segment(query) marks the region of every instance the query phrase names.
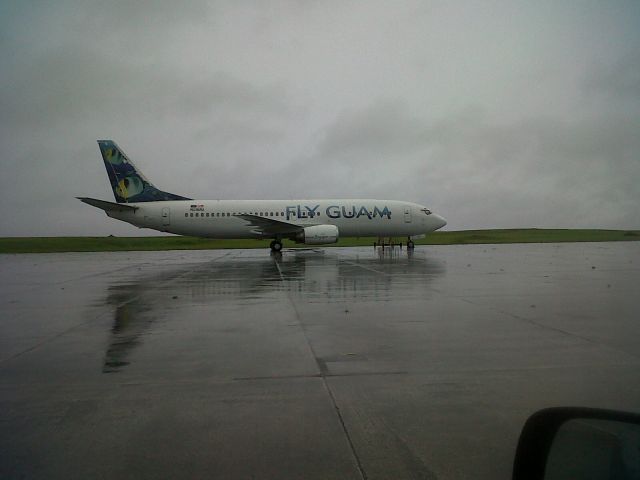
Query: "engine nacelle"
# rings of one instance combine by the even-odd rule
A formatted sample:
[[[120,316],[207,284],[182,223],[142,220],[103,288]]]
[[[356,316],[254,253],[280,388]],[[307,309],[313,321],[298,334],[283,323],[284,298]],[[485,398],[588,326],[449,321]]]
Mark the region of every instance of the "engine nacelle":
[[[296,243],[303,243],[313,245],[336,243],[339,237],[339,232],[337,227],[333,225],[317,225],[315,226],[306,227],[295,238]]]

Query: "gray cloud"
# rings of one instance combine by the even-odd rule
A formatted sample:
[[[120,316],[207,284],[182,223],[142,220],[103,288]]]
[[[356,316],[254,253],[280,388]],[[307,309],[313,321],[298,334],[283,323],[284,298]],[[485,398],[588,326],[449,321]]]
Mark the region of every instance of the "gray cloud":
[[[383,1],[302,3],[283,0],[265,5],[259,2],[161,2],[150,9],[147,4],[90,2],[6,3],[0,6],[0,52],[5,60],[0,80],[0,189],[2,193],[0,235],[142,234],[146,233],[112,220],[74,199],[77,194],[112,198],[94,139],[115,139],[153,182],[169,191],[201,198],[379,197],[405,199],[427,204],[448,218],[450,228],[539,226],[561,227],[640,228],[639,214],[640,88],[640,7],[634,2],[595,3],[499,2],[493,4],[402,2],[393,6]]]
[[[342,172],[338,182],[329,187],[331,193],[355,187],[361,195],[368,191],[401,199],[408,195],[445,213],[450,210],[452,228],[533,226],[540,227],[585,226],[611,228],[622,225],[637,225],[640,220],[639,210],[633,207],[640,199],[640,192],[636,180],[640,175],[640,163],[637,156],[640,146],[637,123],[627,116],[613,115],[602,119],[563,121],[551,118],[532,118],[509,124],[492,123],[481,110],[471,109],[432,123],[411,115],[403,103],[386,102],[342,115],[324,133],[315,154],[304,162],[294,183],[316,193],[317,174],[307,179],[304,172],[321,163],[331,172]],[[326,185],[334,175],[320,175],[320,184]]]

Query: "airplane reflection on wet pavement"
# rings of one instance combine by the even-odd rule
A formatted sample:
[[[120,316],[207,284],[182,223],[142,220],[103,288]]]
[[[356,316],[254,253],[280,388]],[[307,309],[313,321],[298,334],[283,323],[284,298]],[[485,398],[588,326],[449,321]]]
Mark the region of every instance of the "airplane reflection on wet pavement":
[[[413,295],[412,289],[422,289],[435,278],[445,273],[445,265],[438,260],[419,255],[410,250],[403,254],[402,248],[376,248],[376,255],[341,262],[338,256],[328,255],[321,249],[299,249],[290,251],[284,256],[280,253],[273,253],[268,257],[261,256],[240,260],[234,257],[219,258],[196,267],[179,268],[143,276],[130,283],[115,282],[108,286],[106,303],[114,307],[114,319],[103,368],[104,373],[117,372],[130,363],[132,352],[152,330],[156,318],[163,316],[166,308],[195,303],[213,304],[223,298],[235,298],[249,302],[268,298],[271,292],[285,292],[291,295],[303,296],[311,302],[342,302],[386,301],[406,295]],[[418,275],[425,279],[419,283],[413,281]]]

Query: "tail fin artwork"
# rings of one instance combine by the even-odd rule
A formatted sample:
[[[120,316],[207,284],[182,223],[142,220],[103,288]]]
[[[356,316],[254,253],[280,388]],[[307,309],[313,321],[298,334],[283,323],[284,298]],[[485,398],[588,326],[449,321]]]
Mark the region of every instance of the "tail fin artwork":
[[[128,158],[113,140],[98,140],[98,144],[105,164],[116,202],[120,203],[162,201],[179,200],[191,200],[188,198],[159,190],[150,182],[143,175]]]

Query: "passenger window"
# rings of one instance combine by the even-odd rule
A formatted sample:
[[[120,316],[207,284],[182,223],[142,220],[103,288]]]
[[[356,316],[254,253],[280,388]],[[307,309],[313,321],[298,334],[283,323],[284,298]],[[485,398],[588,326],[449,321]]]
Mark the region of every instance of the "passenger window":
[[[209,217],[210,215],[210,213],[206,213],[206,217]]]
[[[193,217],[195,215],[192,213],[190,213],[190,217]]]
[[[187,213],[185,213],[185,217],[188,217],[189,214]]]

